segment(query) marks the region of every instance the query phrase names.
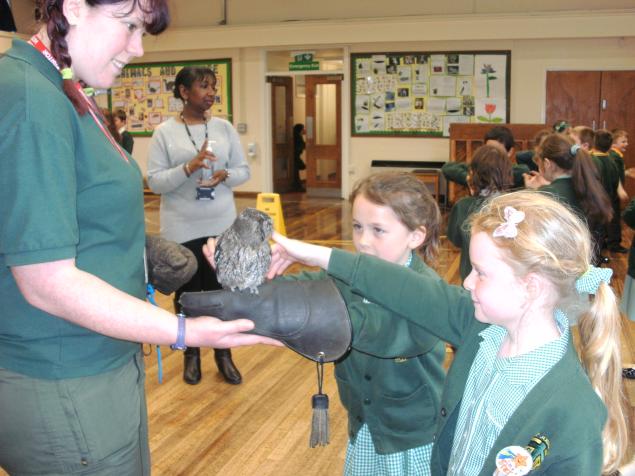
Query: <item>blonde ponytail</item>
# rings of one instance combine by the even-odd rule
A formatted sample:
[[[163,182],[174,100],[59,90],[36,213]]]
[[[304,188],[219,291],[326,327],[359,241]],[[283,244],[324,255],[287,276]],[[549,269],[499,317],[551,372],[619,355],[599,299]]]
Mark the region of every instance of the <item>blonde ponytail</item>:
[[[625,410],[621,371],[621,319],[615,295],[608,284],[601,283],[592,301],[589,311],[582,315],[579,322],[580,341],[578,347],[581,360],[593,387],[607,407],[608,417],[603,433],[603,443],[604,453],[603,470],[604,474],[614,473],[618,468],[626,452],[628,445],[627,415]]]

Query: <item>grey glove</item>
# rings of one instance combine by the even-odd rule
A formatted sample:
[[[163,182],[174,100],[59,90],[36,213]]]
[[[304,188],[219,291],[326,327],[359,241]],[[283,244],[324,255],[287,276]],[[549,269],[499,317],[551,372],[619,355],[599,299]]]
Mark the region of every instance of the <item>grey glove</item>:
[[[194,254],[187,248],[175,242],[167,240],[155,235],[146,235],[146,252],[148,275],[149,282],[157,290],[164,294],[168,295],[177,290],[191,279],[197,270],[198,265]]]
[[[311,360],[327,362],[335,361],[346,353],[350,347],[352,335],[351,323],[345,303],[333,281],[328,279],[315,281],[271,281],[260,286],[258,294],[226,291],[188,292],[182,294],[180,298],[183,313],[190,317],[213,316],[226,321],[242,318],[250,319],[255,323],[255,327],[250,333],[271,337],[282,342],[288,347]]]

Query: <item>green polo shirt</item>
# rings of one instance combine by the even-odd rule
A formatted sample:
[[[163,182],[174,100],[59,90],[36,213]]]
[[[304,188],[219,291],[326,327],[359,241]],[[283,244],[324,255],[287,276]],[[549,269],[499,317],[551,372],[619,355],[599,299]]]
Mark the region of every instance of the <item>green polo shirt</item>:
[[[79,116],[61,89],[61,75],[44,56],[24,41],[14,40],[12,47],[0,60],[0,182],[0,299],[0,367],[36,378],[55,379],[93,375],[124,365],[140,345],[103,336],[30,306],[17,288],[10,267],[74,258],[78,268],[94,275],[121,290],[140,298],[145,296],[143,257],[144,239],[144,223],[141,173],[133,160],[126,161],[111,144],[89,114]]]

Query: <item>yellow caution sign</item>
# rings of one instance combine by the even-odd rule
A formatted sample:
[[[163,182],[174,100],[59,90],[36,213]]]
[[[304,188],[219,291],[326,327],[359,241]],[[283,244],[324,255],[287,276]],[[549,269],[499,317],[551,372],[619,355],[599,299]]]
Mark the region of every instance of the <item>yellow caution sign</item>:
[[[286,229],[284,221],[284,218],[281,206],[280,195],[276,193],[258,193],[257,198],[256,208],[261,211],[269,215],[273,221],[274,230],[281,234],[286,236]]]

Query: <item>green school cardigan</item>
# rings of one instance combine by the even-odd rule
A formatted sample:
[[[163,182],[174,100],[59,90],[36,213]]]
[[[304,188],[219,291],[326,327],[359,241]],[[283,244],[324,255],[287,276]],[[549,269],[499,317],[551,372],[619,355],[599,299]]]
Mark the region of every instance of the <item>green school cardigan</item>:
[[[454,344],[457,350],[445,383],[441,401],[440,417],[436,431],[431,465],[432,475],[445,475],[447,471],[457,419],[468,375],[481,341],[479,334],[487,325],[476,320],[470,294],[463,289],[446,283],[441,279],[424,276],[369,256],[351,254],[334,248],[328,267],[328,274],[349,284],[353,290],[391,310],[400,318],[424,327],[440,338]],[[559,475],[598,476],[601,472],[603,455],[602,434],[607,415],[605,406],[592,387],[570,339],[566,354],[531,391],[503,428],[478,476],[491,476],[496,469],[495,458],[499,451],[510,445],[525,446],[535,434],[541,433],[548,437],[551,443],[550,453],[532,475]]]

